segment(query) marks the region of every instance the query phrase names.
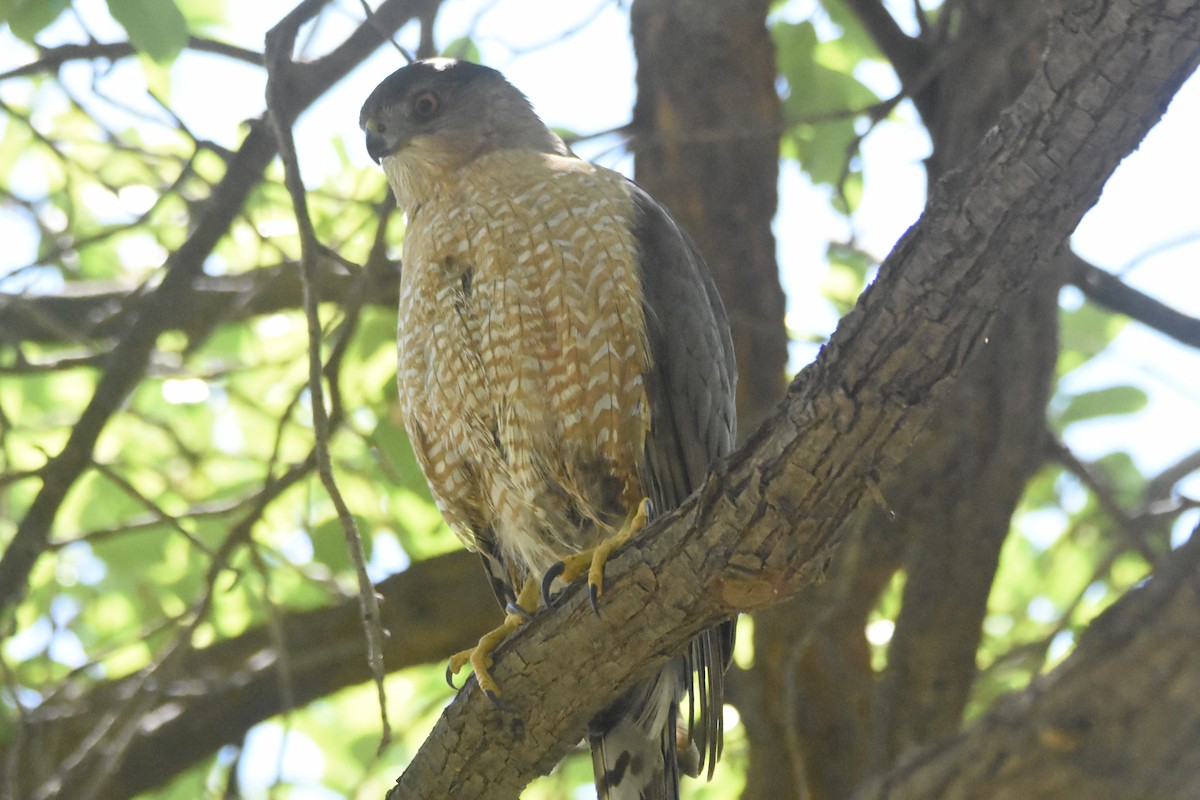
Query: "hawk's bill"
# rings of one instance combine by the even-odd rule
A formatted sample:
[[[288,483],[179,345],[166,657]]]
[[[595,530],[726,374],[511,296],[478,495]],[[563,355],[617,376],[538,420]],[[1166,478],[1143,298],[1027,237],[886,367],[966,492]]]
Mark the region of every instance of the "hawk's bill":
[[[388,76],[365,101],[360,120],[371,157],[381,165],[407,218],[400,297],[398,382],[407,430],[434,497],[452,529],[480,554],[512,630],[537,601],[528,588],[561,561],[624,533],[640,506],[657,515],[676,507],[703,482],[713,461],[731,450],[735,431],[733,350],[725,313],[706,266],[693,243],[657,202],[624,176],[577,159],[537,117],[526,98],[496,70],[462,61],[436,59],[414,63]],[[724,674],[733,641],[732,622],[701,634],[656,676],[634,687],[592,721],[589,732],[599,796],[611,800],[678,797],[678,774],[712,767],[720,750]],[[678,725],[679,702],[688,692],[692,719]],[[482,684],[490,657],[474,664]]]

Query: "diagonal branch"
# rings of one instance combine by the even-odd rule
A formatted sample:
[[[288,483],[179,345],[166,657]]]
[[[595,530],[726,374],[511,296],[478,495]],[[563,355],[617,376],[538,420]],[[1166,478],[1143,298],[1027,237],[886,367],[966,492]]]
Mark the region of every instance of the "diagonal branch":
[[[1200,661],[1195,656],[1195,643],[1200,636],[1200,598],[1195,577],[1200,573],[1200,534],[1199,530],[1147,584],[1130,592],[1091,625],[1068,660],[1025,690],[1005,698],[966,730],[919,752],[891,772],[871,781],[853,797],[862,800],[968,797],[983,800],[1018,797],[1031,800],[1083,797],[1105,800],[1138,797],[1181,800],[1197,797],[1200,750],[1185,732],[1200,729]]]
[[[1091,300],[1113,311],[1124,314],[1188,346],[1200,349],[1200,319],[1182,313],[1126,284],[1119,278],[1089,263],[1072,252],[1064,254],[1070,264],[1073,283]]]
[[[500,650],[493,673],[505,692],[506,706],[492,707],[473,683],[450,706],[393,791],[393,797],[513,798],[530,779],[549,770],[580,739],[589,717],[663,662],[694,634],[738,612],[778,602],[818,580],[837,545],[879,478],[899,462],[970,354],[987,343],[990,320],[1057,259],[1057,252],[1120,161],[1143,137],[1200,60],[1200,6],[1181,0],[1115,0],[1103,6],[1070,1],[1052,24],[1051,44],[1043,68],[963,170],[936,187],[924,218],[900,241],[879,275],[814,364],[798,378],[777,414],[730,461],[726,472],[610,562],[612,587],[598,616],[571,590],[562,606],[537,618]]]

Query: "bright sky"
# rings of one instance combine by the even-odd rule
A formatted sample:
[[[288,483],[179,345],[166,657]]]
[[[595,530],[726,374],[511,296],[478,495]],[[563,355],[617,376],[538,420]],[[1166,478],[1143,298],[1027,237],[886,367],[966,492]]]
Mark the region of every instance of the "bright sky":
[[[504,70],[550,124],[583,133],[612,129],[628,121],[634,97],[634,69],[626,12],[609,0],[555,4],[534,0],[448,0],[439,19],[438,43],[445,46],[472,25],[485,62]],[[1193,77],[1140,149],[1122,165],[1072,240],[1079,254],[1183,312],[1200,317],[1200,150],[1195,143],[1200,124],[1200,78]],[[1150,408],[1136,416],[1109,418],[1071,427],[1067,442],[1082,458],[1093,459],[1113,450],[1126,450],[1151,474],[1200,447],[1200,354],[1133,323],[1106,354],[1067,378],[1062,389],[1073,392],[1131,383],[1150,392]],[[920,212],[925,197],[922,161],[930,147],[910,108],[901,108],[901,121],[884,123],[866,140],[862,153],[866,183],[862,205],[854,220],[859,242],[881,259]],[[781,270],[789,300],[789,321],[794,328],[828,335],[837,320],[816,290],[827,243],[848,238],[848,224],[829,209],[826,190],[812,187],[792,164],[784,164],[777,224]],[[192,98],[175,109],[197,134],[234,147],[241,122],[262,113],[264,81],[260,70],[187,51],[172,68],[175,99]],[[329,140],[340,135],[359,164],[369,165],[357,126],[358,107],[375,84],[403,62],[386,46],[302,118],[298,127],[298,144],[306,179],[312,185],[336,165]],[[265,30],[293,6],[293,1],[226,2],[234,42],[260,50]],[[36,256],[31,232],[0,209],[0,276]],[[115,66],[100,84],[123,99],[139,96],[143,79],[135,61],[129,59]],[[340,40],[362,17],[357,0],[341,0],[342,17],[327,24],[315,41],[317,54]],[[103,0],[79,0],[75,3],[101,40],[123,39],[122,31],[106,19]],[[631,165],[610,139],[580,147],[584,155],[626,172]],[[0,71],[27,62],[34,54],[0,31]],[[83,40],[73,20],[65,19],[41,38],[46,45]],[[896,91],[895,79],[883,69],[872,69],[859,76],[884,97]],[[84,96],[91,71],[76,64],[63,70]],[[297,769],[313,767],[319,759],[290,747],[287,760]],[[279,726],[258,728],[265,750],[279,747]],[[786,10],[790,18],[809,18],[814,0],[798,0]],[[792,351],[796,367],[813,357],[816,348],[798,344]],[[0,98],[19,99],[19,86],[0,83]],[[574,28],[595,16],[567,41],[555,42],[563,30]],[[402,33],[401,43],[415,49],[415,28]],[[1200,476],[1186,486],[1191,496],[1200,496]],[[1067,306],[1080,302],[1071,289],[1063,297]],[[1178,529],[1196,524],[1194,513]],[[29,176],[31,194],[36,192],[36,176]]]

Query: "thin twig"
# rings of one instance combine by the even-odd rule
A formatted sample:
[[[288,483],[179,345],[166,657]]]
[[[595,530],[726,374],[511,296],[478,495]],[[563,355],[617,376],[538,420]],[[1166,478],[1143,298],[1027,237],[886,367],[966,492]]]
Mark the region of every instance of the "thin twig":
[[[0,74],[0,81],[12,78],[28,77],[57,70],[67,62],[79,60],[95,60],[102,59],[113,61],[135,55],[136,49],[128,42],[101,43],[92,41],[86,44],[70,44],[41,49],[41,55],[37,60]],[[218,54],[258,66],[262,64],[262,54],[227,43],[200,37],[193,36],[188,38],[187,49]]]
[[[367,0],[359,0],[368,23],[379,32],[382,37],[391,44],[408,63],[412,63],[415,59],[409,54],[383,26],[379,25],[371,8]]]
[[[166,525],[184,537],[188,542],[211,558],[216,556],[211,548],[184,527],[179,519],[168,513],[156,503],[141,492],[129,481],[106,464],[96,461],[93,465],[98,471],[130,497],[149,511],[161,523]]]
[[[1200,319],[1184,314],[1149,296],[1129,286],[1117,277],[1091,264],[1073,253],[1068,252],[1063,256],[1071,260],[1071,281],[1091,300],[1113,311],[1124,314],[1181,343],[1194,348],[1200,348]]]
[[[322,331],[318,311],[318,263],[321,248],[308,213],[306,195],[289,120],[278,109],[284,108],[292,62],[291,55],[299,28],[319,12],[327,0],[304,0],[268,33],[266,50],[268,75],[267,96],[269,113],[285,172],[285,183],[291,198],[300,236],[303,294],[309,341],[309,391],[315,438],[317,471],[335,509],[351,554],[359,584],[359,594],[368,649],[368,662],[376,685],[382,728],[379,753],[390,743],[391,731],[387,714],[382,641],[385,634],[382,627],[378,596],[367,572],[365,554],[356,522],[338,487],[333,473],[329,449],[330,417],[325,405],[322,375]]]

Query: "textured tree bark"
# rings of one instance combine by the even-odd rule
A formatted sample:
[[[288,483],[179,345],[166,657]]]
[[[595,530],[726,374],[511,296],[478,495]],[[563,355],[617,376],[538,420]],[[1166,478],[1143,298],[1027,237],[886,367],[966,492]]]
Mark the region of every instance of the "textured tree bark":
[[[1200,534],[1198,530],[1143,587],[1132,591],[1092,624],[1067,662],[1025,690],[1007,698],[961,733],[908,755],[894,771],[873,780],[854,796],[858,800],[898,800],[936,798],[943,800],[1057,800],[1065,798],[1187,800],[1200,796],[1200,747],[1196,747],[1200,723],[1200,565]]]
[[[990,343],[971,364],[922,435],[889,491],[896,491],[896,534],[909,545],[902,564],[906,577],[901,609],[888,653],[888,664],[874,697],[868,766],[871,773],[885,770],[905,751],[958,728],[976,671],[976,656],[987,599],[1013,512],[1027,482],[1042,463],[1046,445],[1045,409],[1050,397],[1057,353],[1057,297],[1065,277],[1059,267],[1041,273],[1019,303],[1012,304],[989,331]],[[931,186],[948,170],[960,168],[1032,77],[1045,49],[1045,17],[1040,0],[998,3],[993,0],[965,0],[952,6],[951,38],[930,49],[934,60],[944,53],[945,70],[934,81],[921,110],[935,143],[929,165]]]
[[[1056,297],[1062,277],[1048,271],[1028,294],[1029,300],[998,319],[991,337],[1004,346],[987,348],[966,370],[903,465],[883,480],[881,493],[887,506],[864,513],[862,527],[834,561],[829,584],[755,618],[756,664],[746,683],[765,683],[754,708],[741,707],[751,741],[752,765],[744,794],[748,798],[838,798],[847,796],[869,771],[884,770],[901,750],[958,727],[975,671],[975,656],[987,596],[1011,514],[1027,479],[1041,462],[1044,414],[1055,360]],[[967,157],[1032,76],[1044,47],[1045,18],[1038,3],[999,6],[991,0],[972,0],[946,7],[954,22],[941,28],[947,38],[909,39],[876,0],[855,0],[849,4],[891,60],[932,131],[935,151],[929,162],[931,184]],[[873,604],[895,570],[903,565],[907,574],[904,604],[882,680],[876,689],[863,632]]]
[[[779,281],[771,223],[776,210],[780,116],[773,42],[764,24],[769,0],[636,0],[630,14],[637,65],[638,96],[633,121],[636,178],[694,238],[710,264],[730,317],[740,377],[737,396],[739,433],[743,438],[757,428],[784,393],[787,352],[784,297]]]
[[[819,580],[837,543],[857,526],[855,516],[879,494],[880,477],[896,469],[971,354],[986,346],[996,316],[1056,262],[1057,249],[1095,199],[1113,169],[1161,115],[1174,92],[1200,61],[1200,7],[1181,0],[1113,0],[1101,8],[1086,2],[1070,2],[1054,21],[1049,56],[1025,91],[962,170],[937,186],[922,221],[909,232],[815,363],[794,383],[786,403],[730,461],[728,471],[677,512],[655,524],[609,563],[606,602],[596,616],[577,591],[568,590],[562,605],[539,617],[498,650],[494,676],[507,691],[505,708],[492,708],[472,684],[452,704],[395,788],[392,797],[515,797],[529,779],[551,768],[578,740],[588,718],[696,633],[731,613],[776,603]]]

